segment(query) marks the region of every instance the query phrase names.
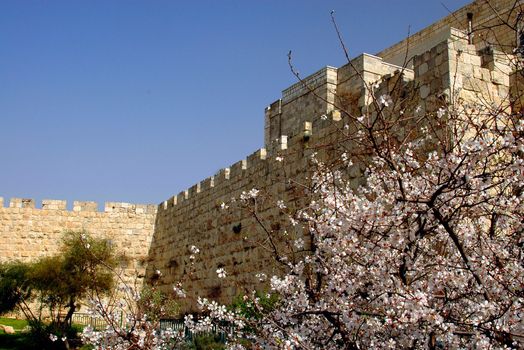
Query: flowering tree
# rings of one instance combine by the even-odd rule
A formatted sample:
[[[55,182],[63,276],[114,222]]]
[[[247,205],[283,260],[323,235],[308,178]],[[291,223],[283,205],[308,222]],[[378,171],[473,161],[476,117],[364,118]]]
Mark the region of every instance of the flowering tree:
[[[501,106],[497,109],[476,105],[443,105],[435,112],[417,118],[406,138],[398,140],[399,117],[414,120],[411,113],[399,113],[395,124],[387,124],[393,119],[394,108],[376,99],[378,112],[354,119],[348,130],[355,130],[344,142],[358,142],[369,151],[365,154],[345,151],[336,165],[314,161],[318,169],[312,180],[311,190],[314,198],[309,206],[290,217],[293,225],[306,234],[295,241],[295,254],[306,243],[307,255],[302,258],[275,249],[276,260],[285,262],[288,271],[281,276],[272,276],[270,283],[272,293],[279,294],[279,302],[273,310],[265,310],[262,318],[244,320],[256,329],[256,342],[283,349],[448,348],[518,348],[524,338],[523,194],[524,190],[524,121]],[[364,180],[358,185],[348,177],[346,168],[360,167]],[[256,204],[258,192],[243,195],[246,203]],[[218,306],[205,304],[215,314]],[[259,301],[254,298],[249,300],[256,309]]]
[[[275,206],[289,215],[289,231],[295,230],[295,234],[283,237],[280,232],[267,230],[269,241],[294,237],[284,250],[273,244],[275,259],[283,266],[283,274],[269,278],[270,294],[277,295],[278,301],[264,308],[258,294],[248,294],[244,300],[252,311],[250,316],[206,299],[198,301],[205,315],[197,319],[186,317],[186,325],[196,331],[209,331],[213,324],[225,321],[237,327],[230,334],[230,348],[263,347],[287,349],[446,348],[519,348],[524,338],[523,306],[524,296],[524,210],[522,202],[524,191],[524,121],[505,106],[463,105],[442,102],[435,112],[420,114],[418,108],[404,109],[389,95],[380,95],[372,112],[355,118],[350,115],[348,124],[339,131],[344,134],[336,148],[340,152],[333,162],[321,152],[311,160],[317,169],[308,186],[313,199],[306,208],[294,213],[289,212],[284,202],[278,201]],[[172,332],[162,333],[157,322],[165,310],[151,308],[152,303],[136,309],[122,327],[119,310],[140,305],[138,294],[126,291],[135,304],[128,305],[95,303],[94,308],[108,323],[107,330],[97,331],[89,328],[83,333],[86,341],[102,348],[171,349],[181,336]],[[254,189],[242,194],[238,203],[249,209],[258,221],[256,205],[262,192]],[[224,267],[216,271],[219,278],[228,278],[228,272]],[[180,298],[186,295],[180,284],[173,289]],[[198,247],[191,247],[192,261],[199,252]],[[348,176],[360,168],[359,180]]]
[[[255,294],[246,297],[252,308],[259,311],[262,317],[242,319],[253,331],[254,343],[282,349],[449,348],[518,348],[524,345],[524,265],[523,261],[524,123],[520,114],[512,109],[509,100],[494,101],[486,96],[479,96],[478,103],[460,103],[455,100],[434,98],[433,110],[426,112],[416,104],[418,100],[400,97],[401,85],[386,93],[379,84],[366,86],[373,100],[367,113],[356,116],[345,109],[347,124],[339,129],[339,142],[312,159],[316,169],[308,187],[312,200],[305,209],[291,214],[281,200],[275,205],[289,215],[290,225],[285,229],[264,229],[276,260],[283,268],[283,273],[270,279],[271,292],[278,295],[279,301],[273,309],[262,309]],[[256,209],[261,194],[255,188],[239,198],[263,226]],[[204,299],[201,305],[215,318],[231,319],[236,317]],[[293,237],[293,244],[282,246],[271,243]],[[517,91],[511,103],[521,98]],[[518,73],[520,62],[514,62]]]
[[[271,246],[276,259],[286,269],[282,275],[271,277],[270,290],[280,297],[274,308],[264,309],[255,295],[246,297],[250,306],[263,317],[243,319],[255,330],[252,334],[255,343],[280,349],[453,348],[522,348],[524,339],[524,236],[523,216],[524,172],[524,122],[520,113],[511,108],[509,100],[495,101],[489,96],[478,95],[478,103],[459,103],[449,95],[447,100],[435,98],[433,111],[424,112],[415,99],[401,98],[399,85],[389,92],[381,91],[380,85],[365,85],[373,103],[368,112],[357,116],[344,109],[347,122],[340,130],[339,144],[329,144],[331,155],[321,151],[312,160],[317,169],[309,186],[312,199],[309,207],[288,215],[296,234],[292,251]],[[244,194],[244,203],[254,208],[259,198],[258,190]],[[284,239],[281,232],[265,230],[270,241]],[[282,212],[288,212],[284,202],[276,202]],[[516,91],[512,97],[511,104],[523,96]],[[514,62],[518,80],[521,70],[519,62]],[[258,221],[257,210],[251,209]]]

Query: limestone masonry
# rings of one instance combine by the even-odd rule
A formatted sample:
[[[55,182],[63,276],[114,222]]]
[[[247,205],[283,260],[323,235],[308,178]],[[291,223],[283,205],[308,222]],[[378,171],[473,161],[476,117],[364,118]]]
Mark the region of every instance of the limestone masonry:
[[[403,89],[416,92],[421,111],[434,111],[440,101],[476,101],[480,98],[495,103],[510,100],[515,108],[521,108],[514,92],[521,82],[511,64],[511,56],[524,40],[517,17],[519,12],[514,0],[484,1],[478,0],[395,45],[375,55],[362,54],[340,68],[326,67],[284,90],[280,99],[270,104],[265,111],[264,147],[214,175],[169,198],[158,206],[121,203],[106,203],[104,211],[98,211],[96,202],[74,202],[72,211],[67,210],[65,201],[44,200],[38,210],[31,199],[11,199],[6,207],[0,197],[0,261],[29,260],[56,252],[63,231],[84,229],[109,240],[114,247],[132,259],[126,273],[146,273],[146,281],[158,269],[164,274],[163,287],[168,292],[176,281],[183,280],[191,301],[197,295],[210,297],[225,303],[244,291],[245,286],[263,289],[265,285],[254,276],[256,272],[274,273],[278,271],[269,252],[263,248],[264,232],[248,211],[221,208],[222,203],[228,203],[243,192],[256,188],[275,200],[284,199],[293,209],[307,205],[307,193],[299,186],[292,186],[288,180],[303,181],[310,170],[307,157],[321,145],[331,143],[336,134],[335,130],[345,124],[347,116],[340,112],[338,106],[358,112],[366,109],[371,102],[369,87],[374,84],[381,91],[388,92],[392,84],[399,82]],[[286,225],[279,209],[269,200],[258,203],[261,220],[270,224],[273,231],[280,231]],[[517,31],[504,25],[491,28],[491,24],[498,23],[502,17],[517,27]],[[190,249],[194,245],[201,250],[191,268]],[[222,266],[228,273],[228,279],[219,280],[215,270]],[[358,181],[361,174],[357,166],[352,176]]]
[[[72,230],[76,231],[85,230],[98,236],[106,238],[117,250],[129,258],[129,264],[125,273],[145,273],[146,257],[153,233],[157,207],[153,205],[133,205],[126,203],[106,203],[104,212],[98,212],[96,202],[74,202],[72,211],[66,210],[66,201],[54,200],[43,200],[41,209],[35,209],[35,202],[31,199],[11,198],[8,208],[4,208],[3,198],[0,198],[0,258],[2,262],[14,260],[26,261],[57,252],[62,237],[65,231]]]

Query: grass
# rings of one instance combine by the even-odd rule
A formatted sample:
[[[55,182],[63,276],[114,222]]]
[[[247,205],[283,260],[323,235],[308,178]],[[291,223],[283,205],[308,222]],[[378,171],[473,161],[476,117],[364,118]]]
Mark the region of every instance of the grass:
[[[9,318],[0,318],[0,324],[2,325],[11,326],[18,332],[25,328],[27,326],[27,322],[26,320],[22,320]],[[0,334],[4,334],[3,330],[0,330]]]

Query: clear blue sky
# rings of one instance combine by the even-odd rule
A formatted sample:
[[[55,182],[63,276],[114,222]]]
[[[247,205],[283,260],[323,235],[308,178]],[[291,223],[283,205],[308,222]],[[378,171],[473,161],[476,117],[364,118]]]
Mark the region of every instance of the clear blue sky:
[[[137,203],[158,203],[239,160],[263,146],[263,108],[280,97],[281,90],[295,82],[287,66],[286,52],[293,50],[295,64],[304,76],[327,65],[340,66],[345,62],[328,14],[334,9],[345,40],[353,57],[363,52],[375,53],[403,39],[410,25],[412,33],[448,14],[441,2],[454,11],[470,1],[460,0],[353,0],[167,1],[46,1],[2,0],[0,6],[0,194],[6,201],[11,197],[43,199],[67,199],[70,207],[73,200],[118,201]]]

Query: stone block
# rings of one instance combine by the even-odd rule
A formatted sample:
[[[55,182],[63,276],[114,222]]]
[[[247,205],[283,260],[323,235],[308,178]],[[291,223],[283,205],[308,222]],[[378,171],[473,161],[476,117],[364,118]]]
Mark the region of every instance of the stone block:
[[[420,88],[419,92],[421,99],[426,99],[429,95],[431,91],[429,85],[422,85]]]
[[[481,70],[481,74],[482,78],[481,79],[488,82],[491,81],[491,75],[489,70],[487,69],[483,69]]]
[[[470,64],[474,66],[480,67],[481,65],[481,57],[476,55],[470,55]]]
[[[498,85],[497,88],[498,96],[502,99],[507,100],[505,99],[509,98],[510,90],[511,89],[507,86],[502,85]]]
[[[4,325],[0,325],[0,328],[4,330],[3,331],[7,334],[15,334],[15,331],[13,327],[11,326]]]
[[[35,203],[34,199],[13,198],[12,198],[11,197],[9,207],[12,208],[35,208]]]
[[[481,84],[484,82],[474,79],[468,77],[463,80],[462,88],[469,91],[473,91],[478,92],[481,90],[482,86],[485,86],[485,84]]]
[[[43,200],[42,203],[42,209],[45,210],[66,210],[67,208],[67,202],[64,200]]]
[[[417,70],[418,72],[418,76],[421,76],[427,73],[428,71],[428,64],[426,61],[419,66]]]
[[[281,135],[279,139],[279,149],[282,150],[286,150],[288,147],[288,136],[286,135]]]
[[[79,211],[86,212],[94,212],[98,211],[98,203],[96,202],[75,201],[74,201],[73,204],[73,212],[81,212]]]
[[[508,75],[501,72],[496,71],[492,71],[491,74],[491,82],[497,85],[501,85],[508,86],[510,85],[510,79]]]

